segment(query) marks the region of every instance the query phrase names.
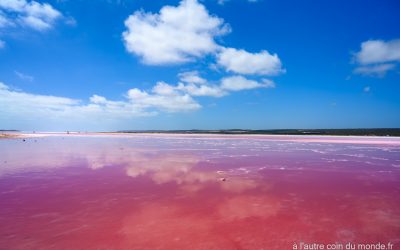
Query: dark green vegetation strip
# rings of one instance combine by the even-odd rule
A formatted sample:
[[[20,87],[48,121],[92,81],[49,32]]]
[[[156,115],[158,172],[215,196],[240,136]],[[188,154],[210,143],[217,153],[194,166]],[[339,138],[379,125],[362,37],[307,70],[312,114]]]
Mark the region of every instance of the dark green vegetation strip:
[[[400,136],[400,128],[373,128],[371,129],[284,129],[262,130],[246,130],[240,129],[218,130],[133,130],[117,131],[123,133],[150,133],[191,134],[254,134],[277,135],[336,135],[349,136],[353,135],[360,136]]]

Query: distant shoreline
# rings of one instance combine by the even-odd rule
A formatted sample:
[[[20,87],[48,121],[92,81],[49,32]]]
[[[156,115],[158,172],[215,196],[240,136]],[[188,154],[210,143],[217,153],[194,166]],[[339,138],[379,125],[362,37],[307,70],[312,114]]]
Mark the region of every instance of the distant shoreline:
[[[393,136],[400,137],[400,128],[377,128],[375,129],[282,129],[260,130],[228,129],[230,130],[125,130],[113,132],[101,132],[104,133],[143,133],[166,134],[217,134],[240,135],[316,135],[321,136],[325,135],[330,136]]]
[[[9,134],[1,133],[0,135],[0,139],[16,138],[20,138],[21,136],[22,135],[14,134]]]
[[[335,136],[352,137],[350,136],[369,137],[400,137],[400,128],[380,128],[376,129],[284,129],[262,130],[246,130],[240,129],[218,130],[129,130],[115,131],[93,132],[73,131],[51,132],[36,132],[12,130],[0,130],[0,138],[18,138],[39,137],[51,135],[125,135],[145,134],[152,135],[196,135],[216,135],[249,136],[253,135],[288,136]]]

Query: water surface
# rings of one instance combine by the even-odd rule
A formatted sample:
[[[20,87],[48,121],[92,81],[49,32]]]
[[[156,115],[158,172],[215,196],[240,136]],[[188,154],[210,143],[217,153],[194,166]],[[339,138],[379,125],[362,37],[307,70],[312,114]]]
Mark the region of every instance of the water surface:
[[[293,243],[392,243],[397,250],[400,246],[400,138],[287,136],[147,135],[59,135],[21,139],[0,139],[0,249],[292,249]]]

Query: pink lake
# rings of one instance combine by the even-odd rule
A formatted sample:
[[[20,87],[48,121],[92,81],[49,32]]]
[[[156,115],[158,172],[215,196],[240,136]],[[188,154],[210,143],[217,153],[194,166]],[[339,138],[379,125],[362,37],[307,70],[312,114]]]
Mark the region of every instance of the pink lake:
[[[316,243],[331,247],[349,244],[382,244],[387,248],[400,249],[400,138],[388,137],[332,137],[302,136],[178,135],[137,134],[127,135],[78,135],[48,134],[42,137],[0,140],[0,249],[102,249],[293,249],[293,244],[301,245]]]

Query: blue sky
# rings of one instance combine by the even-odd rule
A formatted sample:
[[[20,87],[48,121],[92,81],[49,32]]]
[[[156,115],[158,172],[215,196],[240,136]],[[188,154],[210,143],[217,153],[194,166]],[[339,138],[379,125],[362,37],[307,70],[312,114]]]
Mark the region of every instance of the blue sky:
[[[158,1],[138,0],[56,1],[0,0],[0,129],[41,130],[52,131],[75,130],[99,131],[129,129],[216,129],[237,128],[260,129],[285,128],[331,128],[400,127],[400,29],[400,5],[398,1],[308,1],[234,0],[224,1],[210,0]]]

